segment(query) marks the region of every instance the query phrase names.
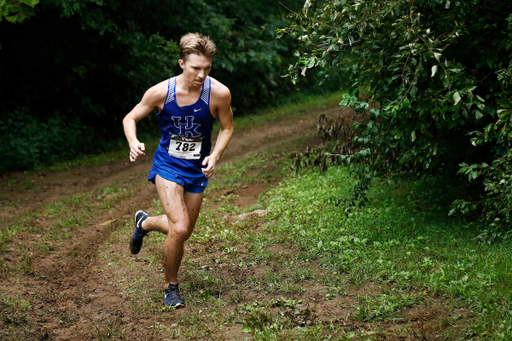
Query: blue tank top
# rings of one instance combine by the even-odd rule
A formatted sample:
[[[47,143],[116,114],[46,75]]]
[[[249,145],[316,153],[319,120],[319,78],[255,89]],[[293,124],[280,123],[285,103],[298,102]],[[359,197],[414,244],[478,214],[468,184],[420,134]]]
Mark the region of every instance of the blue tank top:
[[[215,118],[211,115],[209,103],[210,102],[211,80],[208,75],[202,86],[201,94],[197,102],[191,105],[185,106],[178,106],[175,93],[176,85],[176,77],[170,78],[168,82],[168,93],[163,108],[157,115],[160,124],[161,134],[161,139],[153,160],[156,167],[168,167],[179,172],[185,172],[189,175],[193,175],[202,176],[201,168],[203,159],[211,153],[211,134]]]

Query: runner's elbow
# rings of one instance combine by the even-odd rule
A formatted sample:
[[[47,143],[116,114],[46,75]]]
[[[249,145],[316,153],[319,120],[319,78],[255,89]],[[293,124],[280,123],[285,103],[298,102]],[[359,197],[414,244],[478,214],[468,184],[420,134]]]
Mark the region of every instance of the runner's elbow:
[[[136,122],[131,116],[130,118],[130,114],[129,114],[125,116],[122,122],[122,123],[125,128],[128,127],[132,126],[136,124]]]

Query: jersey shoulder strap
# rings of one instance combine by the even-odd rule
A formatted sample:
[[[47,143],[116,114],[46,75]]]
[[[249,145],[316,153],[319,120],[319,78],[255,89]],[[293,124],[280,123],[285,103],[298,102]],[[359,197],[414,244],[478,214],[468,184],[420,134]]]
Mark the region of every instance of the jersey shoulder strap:
[[[164,105],[174,101],[175,97],[176,75],[175,77],[173,77],[169,78],[168,83],[168,92],[166,100],[164,104]]]
[[[210,97],[211,83],[211,79],[208,75],[203,85],[203,89],[200,98],[206,105],[209,105]]]

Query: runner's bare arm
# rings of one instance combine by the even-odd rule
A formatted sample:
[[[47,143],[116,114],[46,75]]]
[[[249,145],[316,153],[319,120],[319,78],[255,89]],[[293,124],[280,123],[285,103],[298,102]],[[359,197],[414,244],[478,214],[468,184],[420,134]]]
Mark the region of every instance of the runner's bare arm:
[[[166,91],[165,82],[162,82],[147,90],[142,99],[125,117],[123,120],[123,124],[125,135],[129,144],[130,150],[130,161],[134,163],[139,156],[144,155],[145,148],[144,143],[142,143],[137,139],[136,130],[136,123],[148,115],[156,108],[161,108],[165,99]]]
[[[215,146],[213,151],[209,156],[205,158],[202,164],[207,167],[202,169],[203,174],[208,178],[212,176],[215,169],[215,165],[218,161],[226,148],[230,140],[233,133],[233,116],[231,106],[231,95],[228,89],[224,85],[217,95],[218,102],[217,113],[217,117],[220,123],[221,128],[217,137]]]

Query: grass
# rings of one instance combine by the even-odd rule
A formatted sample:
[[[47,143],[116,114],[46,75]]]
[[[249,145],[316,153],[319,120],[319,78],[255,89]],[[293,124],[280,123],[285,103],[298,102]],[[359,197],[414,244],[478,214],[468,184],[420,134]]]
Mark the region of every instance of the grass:
[[[0,325],[3,325],[0,329],[0,338],[4,340],[11,339],[15,339],[19,338],[21,340],[28,339],[28,336],[32,330],[29,322],[27,313],[30,308],[30,303],[21,297],[17,296],[13,296],[6,294],[0,294],[0,310],[3,312],[0,315]]]
[[[268,218],[245,221],[231,221],[223,218],[226,213],[239,214],[247,210],[228,202],[206,202],[181,270],[182,288],[188,305],[187,312],[169,321],[161,320],[152,330],[172,333],[173,338],[216,338],[227,330],[235,330],[251,340],[363,340],[392,339],[414,335],[441,335],[449,339],[465,338],[482,339],[492,328],[499,329],[494,320],[497,313],[504,314],[506,307],[494,311],[478,312],[474,303],[478,301],[475,290],[480,290],[480,299],[495,289],[496,281],[490,271],[484,272],[485,268],[471,268],[476,263],[463,264],[469,255],[461,246],[480,250],[478,257],[488,256],[489,248],[478,243],[471,237],[475,234],[459,220],[446,218],[445,200],[440,198],[433,178],[415,182],[398,178],[383,179],[377,182],[371,192],[371,206],[353,211],[346,217],[343,208],[337,206],[338,199],[348,194],[353,181],[344,168],[321,173],[313,172],[288,177],[280,186],[263,196],[259,208],[267,208]],[[123,229],[113,233],[110,243],[101,247],[102,270],[117,273],[110,284],[117,286],[141,315],[159,318],[167,313],[161,306],[160,287],[162,276],[160,260],[164,235],[154,234],[144,244],[144,252],[136,257],[108,250],[126,245],[126,237],[133,229],[131,220],[126,222]],[[434,311],[432,331],[417,332],[409,323],[411,313],[426,315]],[[319,302],[332,302],[332,312],[343,311],[342,315],[321,318],[311,309],[312,295]],[[251,167],[244,167],[241,161],[219,170],[227,175],[236,168],[240,179],[253,171]],[[220,177],[218,190],[233,187],[232,178]],[[160,203],[155,199],[151,214],[163,214]],[[129,275],[133,269],[143,269],[138,276]],[[364,328],[350,329],[354,323],[362,323]],[[481,271],[474,277],[462,274]],[[509,285],[507,280],[496,294]],[[261,163],[252,163],[252,167],[259,167]],[[255,230],[255,224],[265,227]],[[504,326],[509,321],[501,319]],[[317,287],[312,294],[310,287]]]
[[[291,177],[278,188],[266,195],[271,220],[266,229],[282,242],[295,243],[311,259],[317,259],[321,268],[328,272],[342,276],[353,286],[363,286],[366,282],[392,289],[391,293],[374,296],[360,296],[356,319],[367,321],[388,317],[405,308],[416,305],[427,297],[444,297],[448,311],[463,306],[467,313],[461,318],[468,325],[461,334],[472,339],[489,339],[504,340],[512,338],[511,294],[509,289],[512,284],[510,253],[511,241],[495,245],[484,245],[475,240],[477,232],[472,226],[455,218],[447,218],[448,199],[436,180],[431,178],[415,181],[395,177],[378,180],[372,187],[370,205],[346,215],[341,207],[336,206],[336,200],[347,195],[352,181],[344,168],[334,168],[323,174],[313,172],[296,177]]]
[[[298,102],[275,108],[264,109],[256,112],[250,115],[238,117],[235,116],[234,127],[237,130],[241,130],[285,119],[288,119],[293,116],[328,107],[339,102],[342,92],[336,92],[327,96],[323,95],[324,96],[305,96]]]
[[[510,241],[494,245],[484,245],[475,240],[476,226],[447,216],[448,191],[434,178],[415,180],[398,177],[389,177],[375,181],[369,194],[371,199],[367,207],[355,209],[347,215],[338,200],[348,195],[354,182],[345,168],[334,168],[322,173],[310,169],[296,175],[288,173],[289,163],[285,157],[274,158],[272,151],[245,155],[240,161],[219,166],[215,180],[208,188],[195,233],[189,241],[180,273],[180,287],[188,307],[177,312],[162,307],[163,275],[161,260],[164,235],[153,233],[144,240],[143,251],[135,257],[127,252],[127,237],[134,231],[132,218],[112,224],[110,238],[99,246],[95,271],[123,297],[123,306],[119,308],[147,339],[194,339],[287,340],[388,340],[405,339],[512,340],[512,311]],[[115,182],[90,193],[72,197],[47,205],[0,230],[0,248],[10,259],[0,261],[3,270],[17,273],[14,283],[32,275],[32,259],[58,252],[59,244],[54,240],[75,237],[80,230],[77,225],[87,225],[92,211],[104,212],[134,196],[138,189],[137,185]],[[6,313],[0,321],[0,338],[29,339],[33,328],[32,296],[4,294],[0,296],[0,309]],[[259,204],[249,207],[238,206],[236,197],[225,192],[264,181],[275,179],[287,175],[280,185],[261,197]],[[133,339],[125,321],[114,313],[91,327],[91,337],[101,340],[114,339]],[[311,108],[299,105],[287,107],[280,112],[270,110],[255,116],[236,118],[239,130]],[[237,221],[236,216],[257,209],[266,210],[266,216]],[[146,208],[153,215],[163,214],[160,202],[156,200]],[[25,237],[36,234],[42,235],[36,241]],[[46,228],[42,231],[37,219],[44,220]],[[321,109],[321,101],[310,105]],[[150,322],[140,324],[137,319]]]
[[[418,295],[405,294],[394,291],[381,294],[376,296],[362,295],[358,296],[359,306],[355,315],[355,318],[362,321],[373,321],[385,319],[400,311],[405,308],[413,306],[419,302],[420,298],[417,297]]]

